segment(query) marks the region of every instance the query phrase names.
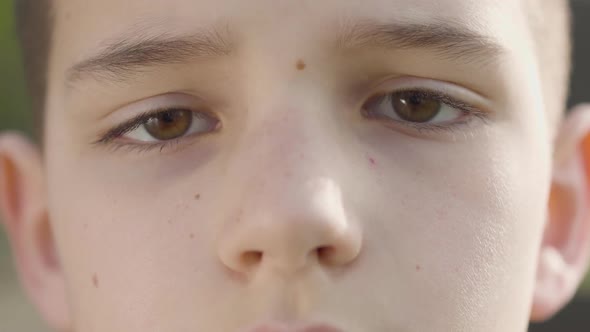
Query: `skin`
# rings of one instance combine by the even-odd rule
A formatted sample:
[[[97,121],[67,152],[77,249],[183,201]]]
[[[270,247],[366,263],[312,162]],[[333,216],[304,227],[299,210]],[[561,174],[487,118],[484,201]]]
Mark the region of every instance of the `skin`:
[[[590,228],[588,205],[590,156],[588,107],[581,106],[558,128],[546,104],[558,97],[544,94],[539,62],[520,1],[417,0],[323,1],[106,1],[57,0],[53,47],[50,58],[44,155],[19,134],[7,133],[0,138],[0,204],[23,284],[50,326],[59,331],[240,331],[258,322],[327,322],[349,331],[525,331],[529,319],[542,320],[554,314],[572,297],[586,268]],[[454,22],[486,36],[504,50],[493,61],[475,62],[459,57],[442,57],[430,49],[363,48],[338,51],[332,47],[340,23],[364,19],[392,22]],[[226,56],[191,59],[167,65],[142,67],[140,72],[73,73],[71,68],[121,36],[176,34],[187,35],[211,26],[222,27],[235,47]],[[363,105],[374,94],[406,87],[442,90],[482,111],[485,120],[472,114],[463,126],[455,118],[437,130],[419,130],[406,123],[364,117]],[[149,149],[135,138],[120,138],[105,144],[94,144],[104,132],[154,107],[177,106],[205,109],[221,121],[216,131],[185,138],[173,146]]]

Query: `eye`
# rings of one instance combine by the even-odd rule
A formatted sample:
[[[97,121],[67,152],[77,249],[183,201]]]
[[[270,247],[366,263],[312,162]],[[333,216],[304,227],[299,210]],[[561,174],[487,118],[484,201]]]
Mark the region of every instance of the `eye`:
[[[179,108],[173,108],[142,116],[132,122],[127,130],[122,130],[123,134],[119,136],[124,138],[142,142],[159,142],[177,139],[187,136],[198,134],[202,134],[216,129],[220,121],[211,116],[202,112],[196,112],[191,110]]]
[[[424,124],[442,124],[455,121],[463,116],[466,112],[460,102],[456,102],[451,99],[436,92],[416,90],[411,90],[407,91],[401,91],[374,97],[368,100],[363,107],[364,114],[370,117],[385,118],[389,118],[396,121],[409,123],[417,125]]]

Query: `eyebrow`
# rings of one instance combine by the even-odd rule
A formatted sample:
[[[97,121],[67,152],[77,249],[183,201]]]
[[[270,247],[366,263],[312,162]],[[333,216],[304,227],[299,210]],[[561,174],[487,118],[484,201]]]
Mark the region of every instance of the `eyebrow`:
[[[95,54],[75,64],[66,71],[66,83],[70,85],[88,76],[98,80],[120,81],[147,68],[162,65],[180,64],[198,58],[216,58],[231,55],[235,48],[229,37],[229,31],[211,27],[190,35],[178,36],[167,34],[152,35],[135,31],[107,43]],[[502,45],[492,38],[461,25],[447,22],[423,23],[384,23],[368,20],[363,21],[345,22],[341,24],[339,36],[336,40],[336,47],[341,50],[369,49],[402,50],[431,49],[440,57],[485,65],[499,59],[506,51]]]
[[[369,20],[354,23],[346,22],[341,23],[341,35],[336,44],[337,48],[344,50],[364,49],[368,48],[400,50],[430,49],[443,58],[484,65],[493,63],[501,58],[507,51],[505,47],[492,37],[476,31],[457,23],[447,22],[419,23],[382,23]]]
[[[71,84],[89,76],[98,79],[120,80],[143,69],[160,65],[180,64],[198,58],[213,58],[227,56],[233,52],[233,46],[226,32],[211,28],[190,35],[174,36],[169,34],[149,35],[145,33],[132,33],[110,42],[95,54],[75,64],[66,71],[66,83]]]

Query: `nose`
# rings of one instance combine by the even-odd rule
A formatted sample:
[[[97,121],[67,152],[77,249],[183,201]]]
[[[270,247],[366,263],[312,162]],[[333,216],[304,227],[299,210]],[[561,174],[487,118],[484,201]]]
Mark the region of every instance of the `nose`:
[[[283,187],[277,192],[271,189],[265,189],[266,193],[259,194],[254,202],[249,203],[226,229],[220,242],[219,254],[222,261],[229,268],[240,273],[251,274],[260,269],[267,269],[285,275],[294,274],[301,270],[315,266],[327,268],[346,265],[354,260],[360,252],[361,244],[361,233],[357,223],[347,214],[343,206],[342,193],[336,183],[328,177],[311,179],[288,187]]]
[[[342,133],[345,129],[326,111],[335,107],[321,92],[324,88],[313,83],[304,84],[298,79],[282,80],[255,73],[259,79],[256,86],[248,89],[247,109],[254,110],[249,115],[227,154],[228,158],[223,185],[224,201],[232,210],[221,212],[227,217],[216,242],[219,258],[228,268],[242,274],[250,275],[263,270],[288,275],[312,268],[332,269],[352,263],[361,251],[362,243],[361,227],[351,203],[351,197],[346,195],[345,188],[353,188],[356,183],[349,175],[354,173],[348,155],[350,151],[342,148],[342,144],[354,145],[354,140],[348,143]]]
[[[285,274],[293,274],[307,268],[328,268],[342,267],[354,261],[361,251],[362,243],[361,225],[358,221],[350,197],[345,196],[344,187],[351,171],[346,169],[347,165],[346,158],[337,153],[339,142],[333,138],[338,136],[324,127],[305,120],[315,118],[302,113],[293,112],[289,118],[277,117],[275,122],[264,127],[275,128],[264,135],[251,134],[244,138],[240,143],[250,148],[237,148],[232,154],[234,158],[226,172],[226,179],[232,179],[232,183],[226,183],[225,203],[230,205],[232,212],[225,212],[225,222],[216,243],[219,258],[230,269],[242,274],[252,274],[263,269]]]

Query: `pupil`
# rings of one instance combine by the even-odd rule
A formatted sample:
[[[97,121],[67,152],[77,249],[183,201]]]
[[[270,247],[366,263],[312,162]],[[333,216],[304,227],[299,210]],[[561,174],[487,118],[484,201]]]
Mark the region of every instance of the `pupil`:
[[[162,120],[167,123],[170,123],[174,121],[174,116],[173,118],[172,112],[167,112],[162,115]]]
[[[418,105],[422,103],[422,98],[419,96],[414,94],[409,97],[410,103],[414,105]]]

